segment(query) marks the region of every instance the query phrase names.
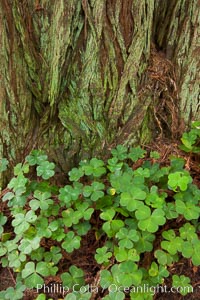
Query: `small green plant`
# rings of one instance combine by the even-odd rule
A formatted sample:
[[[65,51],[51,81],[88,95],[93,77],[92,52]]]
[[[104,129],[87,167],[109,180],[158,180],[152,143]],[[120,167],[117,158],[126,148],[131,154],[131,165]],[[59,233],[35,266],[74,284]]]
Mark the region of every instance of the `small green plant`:
[[[62,285],[66,287],[65,299],[94,299],[94,293],[101,294],[102,299],[124,299],[128,292],[130,299],[143,300],[153,300],[153,293],[149,291],[135,291],[146,284],[152,287],[163,284],[165,278],[170,276],[169,267],[183,257],[189,259],[194,266],[198,266],[200,262],[199,256],[200,246],[198,235],[200,208],[199,209],[200,191],[194,183],[190,174],[185,168],[185,162],[182,158],[171,157],[169,166],[160,166],[159,161],[159,154],[154,151],[145,160],[146,151],[138,147],[129,149],[119,144],[116,149],[111,150],[112,155],[107,162],[96,158],[86,161],[81,161],[78,167],[72,169],[68,174],[66,186],[58,187],[52,184],[55,171],[55,164],[48,161],[47,155],[42,151],[34,150],[26,157],[25,162],[17,165],[14,169],[14,176],[8,184],[7,190],[1,200],[7,204],[10,214],[9,218],[1,211],[0,216],[0,254],[2,266],[13,269],[16,286],[0,292],[0,297],[13,300],[22,299],[24,291],[29,288],[42,287],[48,278],[59,278]],[[85,279],[86,266],[82,268],[79,258],[74,264],[74,258],[83,255],[82,248],[92,234],[95,241],[92,250],[96,271],[95,291],[90,289]],[[197,151],[197,139],[199,135],[199,125],[195,123],[192,133],[184,135],[182,141],[187,149]],[[186,295],[191,288],[190,279],[182,275],[178,274],[172,276],[172,282],[175,287],[180,288],[181,295]],[[180,217],[182,221],[177,229],[170,229],[168,223]],[[144,264],[143,257],[151,252],[152,260]],[[5,170],[8,161],[2,160],[1,172]],[[34,169],[37,175],[36,181],[29,175]],[[46,295],[42,292],[36,299],[46,299]],[[8,221],[11,227],[12,232],[6,232]],[[139,159],[139,167],[132,168],[133,163],[137,165]],[[153,243],[158,236],[158,243]],[[189,139],[190,143],[185,141]]]
[[[182,145],[179,147],[186,152],[196,153],[200,153],[200,121],[195,121],[193,122],[192,122],[190,131],[186,132],[182,135],[181,142],[182,140]]]

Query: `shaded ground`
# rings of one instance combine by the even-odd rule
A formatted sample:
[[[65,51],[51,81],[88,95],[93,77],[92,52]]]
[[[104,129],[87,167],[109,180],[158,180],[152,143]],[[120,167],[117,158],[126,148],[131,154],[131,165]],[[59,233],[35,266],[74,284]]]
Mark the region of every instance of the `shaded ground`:
[[[189,259],[182,259],[177,263],[175,263],[169,268],[170,276],[165,279],[164,286],[166,286],[166,292],[159,292],[154,295],[154,300],[196,300],[200,299],[200,267],[194,267]],[[81,247],[79,250],[74,251],[71,256],[64,256],[58,265],[59,269],[59,273],[67,272],[70,266],[74,264],[78,267],[82,268],[85,274],[85,279],[87,285],[98,287],[98,293],[94,292],[91,299],[101,299],[106,294],[101,291],[99,284],[99,279],[100,267],[95,261],[94,256],[96,248],[103,246],[105,240],[96,240],[95,232],[91,229],[86,236],[82,238]],[[187,276],[191,279],[191,283],[193,288],[193,292],[185,296],[183,296],[174,291],[170,293],[171,283],[171,276],[174,274]],[[47,296],[55,300],[65,298],[61,291],[62,284],[59,275],[57,276],[52,276],[45,279],[46,290],[41,292],[45,292]],[[164,165],[168,163],[168,158],[170,154],[174,154],[177,156],[186,156],[178,150],[177,145],[165,143],[157,141],[156,145],[152,145],[151,150],[158,150],[162,149],[160,163]],[[190,172],[195,182],[200,188],[200,175],[199,158],[188,156],[184,158],[186,159],[186,167]],[[6,268],[2,268],[0,265],[0,290],[4,290],[8,287],[15,286],[15,276],[13,273],[12,269]],[[34,300],[37,296],[37,290],[26,290],[23,300]],[[166,225],[170,228],[177,228],[181,226],[176,219]],[[5,212],[3,213],[9,216],[9,211],[6,206],[6,204],[1,202],[0,205],[0,210]],[[151,261],[152,253],[149,253],[144,257],[143,266],[147,265],[145,261]],[[48,240],[43,239],[46,248],[50,247]],[[91,221],[95,223],[98,217],[96,214]],[[160,242],[158,236],[154,246],[158,245]],[[9,221],[7,230],[11,229]],[[129,299],[128,295],[125,299]]]

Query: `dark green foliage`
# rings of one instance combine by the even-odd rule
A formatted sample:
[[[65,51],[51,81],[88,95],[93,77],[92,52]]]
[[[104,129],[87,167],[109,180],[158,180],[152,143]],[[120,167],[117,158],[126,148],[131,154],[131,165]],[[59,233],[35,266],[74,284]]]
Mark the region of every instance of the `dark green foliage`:
[[[91,228],[97,240],[103,237],[104,242],[102,247],[97,247],[94,258],[101,267],[100,276],[100,289],[107,289],[110,293],[102,299],[124,299],[125,295],[123,289],[113,292],[110,287],[121,287],[128,288],[131,299],[153,299],[153,293],[138,294],[131,290],[132,286],[140,286],[147,283],[153,286],[163,283],[164,278],[170,276],[168,267],[183,257],[191,260],[194,266],[200,265],[199,255],[200,247],[197,231],[199,227],[198,221],[200,214],[199,202],[200,191],[197,186],[193,184],[191,175],[185,168],[183,159],[172,157],[169,166],[162,167],[155,160],[160,158],[154,151],[150,156],[150,160],[145,158],[146,152],[139,147],[128,149],[120,145],[111,151],[112,157],[106,162],[96,158],[81,161],[78,167],[71,170],[68,175],[71,183],[59,188],[51,185],[54,174],[54,164],[48,161],[46,155],[40,151],[35,150],[25,158],[25,162],[17,165],[14,169],[14,176],[8,185],[9,190],[5,194],[2,200],[8,203],[12,221],[13,234],[4,233],[8,218],[1,212],[0,219],[1,232],[0,253],[2,266],[12,268],[23,289],[16,285],[15,289],[8,289],[0,293],[6,299],[17,300],[25,288],[31,288],[44,285],[45,277],[59,275],[64,285],[68,286],[70,294],[66,295],[65,299],[81,296],[74,291],[74,285],[78,291],[81,287],[86,290],[79,299],[90,299],[91,291],[86,288],[84,278],[84,271],[72,264],[67,272],[60,273],[59,264],[64,259],[63,252],[68,257],[76,251],[81,251],[81,242]],[[186,294],[184,287],[191,288],[190,279],[184,276],[179,277],[174,275],[172,279],[175,287],[180,285],[182,295]],[[177,230],[161,230],[167,222],[181,216],[185,223]],[[141,258],[144,253],[153,252],[154,257],[146,271],[142,266]],[[37,181],[29,179],[29,171],[31,166],[36,166]],[[48,252],[43,246],[42,238],[49,240],[52,245]],[[160,237],[160,246],[154,249],[154,242],[156,235]],[[131,168],[130,161],[136,163],[142,158],[139,168]],[[98,214],[100,222],[94,219],[94,214]]]

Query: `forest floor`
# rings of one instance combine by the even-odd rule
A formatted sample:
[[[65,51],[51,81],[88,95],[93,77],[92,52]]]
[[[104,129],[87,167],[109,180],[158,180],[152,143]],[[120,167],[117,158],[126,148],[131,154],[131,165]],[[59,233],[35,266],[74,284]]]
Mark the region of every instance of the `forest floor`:
[[[196,300],[200,299],[200,267],[193,266],[191,260],[183,258],[168,268],[170,275],[169,277],[165,279],[163,286],[166,286],[166,291],[162,293],[161,289],[156,292],[154,296],[154,300]],[[95,236],[95,232],[91,229],[86,236],[83,237],[80,249],[74,251],[69,260],[67,257],[63,259],[61,264],[59,266],[59,273],[67,272],[70,266],[74,264],[78,267],[82,268],[85,274],[85,278],[86,284],[95,285],[98,280],[100,267],[94,259],[94,255],[97,247],[103,246],[103,242],[98,242]],[[193,292],[188,294],[185,296],[180,295],[178,292],[170,291],[172,284],[171,276],[174,274],[188,276],[191,280],[191,284],[193,288]],[[155,150],[161,152],[161,164],[164,165],[168,163],[169,155],[173,153],[180,156],[180,150],[173,144],[158,144],[152,146],[151,150]],[[12,269],[8,268],[3,268],[0,264],[0,291],[7,289],[9,287],[15,286],[15,275]],[[60,276],[55,276],[53,277],[48,277],[45,282],[46,287],[51,288],[49,293],[46,293],[46,296],[54,300],[63,299],[63,294],[59,292],[50,292],[56,289],[58,291],[61,284]],[[200,172],[199,161],[195,161],[196,158],[188,156],[186,157],[187,167],[196,185],[200,188]],[[37,291],[33,289],[30,289],[25,291],[23,300],[34,300],[37,296]],[[90,299],[100,299],[104,296],[99,287],[98,293]],[[170,224],[170,228],[177,228],[178,224],[178,220],[172,220]],[[4,202],[0,201],[0,211],[8,210]],[[149,261],[152,257],[152,253],[148,253],[143,259]],[[8,233],[12,229],[10,224],[10,228],[5,229]],[[50,247],[47,240],[47,245],[45,246]],[[40,290],[40,293],[47,291]],[[157,239],[156,243],[161,243]],[[128,295],[127,295],[126,299],[130,299]]]

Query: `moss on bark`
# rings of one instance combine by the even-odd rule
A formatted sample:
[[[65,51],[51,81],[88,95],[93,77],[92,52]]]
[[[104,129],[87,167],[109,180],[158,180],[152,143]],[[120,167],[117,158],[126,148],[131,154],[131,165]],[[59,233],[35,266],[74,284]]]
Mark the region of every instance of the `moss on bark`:
[[[100,0],[38,1],[28,0],[24,1],[10,0],[2,0],[0,4],[0,55],[1,59],[0,112],[1,137],[0,155],[9,158],[11,165],[21,160],[34,148],[44,148],[61,168],[66,171],[79,159],[96,155],[101,155],[109,149],[119,143],[131,144],[147,142],[158,134],[163,134],[163,124],[171,133],[178,123],[177,118],[179,109],[186,123],[192,118],[199,118],[198,99],[199,88],[197,79],[198,63],[197,51],[199,46],[197,24],[199,20],[198,1],[121,0],[113,1]],[[164,106],[166,115],[161,112]]]

